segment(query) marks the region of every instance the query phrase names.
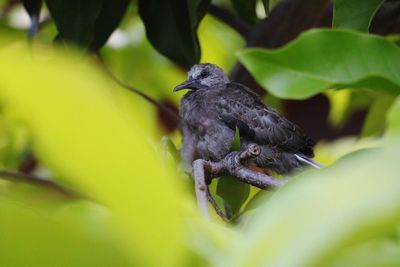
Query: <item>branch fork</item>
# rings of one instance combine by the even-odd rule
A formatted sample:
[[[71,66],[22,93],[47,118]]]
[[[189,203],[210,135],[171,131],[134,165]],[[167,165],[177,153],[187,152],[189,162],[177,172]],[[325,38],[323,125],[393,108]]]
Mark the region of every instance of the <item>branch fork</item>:
[[[208,200],[212,205],[217,213],[222,219],[226,220],[226,217],[218,206],[208,190],[208,186],[214,178],[224,175],[230,175],[238,179],[239,181],[247,183],[261,189],[266,189],[272,187],[279,187],[283,186],[284,182],[262,173],[251,170],[246,165],[250,160],[260,155],[261,151],[260,147],[255,144],[251,144],[241,151],[232,152],[227,155],[221,160],[216,162],[199,159],[195,160],[192,165],[193,169],[193,174],[195,182],[195,188],[198,204],[202,212],[206,218],[210,218],[208,207]]]

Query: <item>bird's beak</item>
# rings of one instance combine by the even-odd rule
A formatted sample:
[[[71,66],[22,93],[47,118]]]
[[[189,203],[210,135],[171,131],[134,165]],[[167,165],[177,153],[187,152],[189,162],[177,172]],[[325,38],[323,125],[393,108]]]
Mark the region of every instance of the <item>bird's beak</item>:
[[[189,79],[178,85],[174,88],[173,92],[176,92],[185,89],[198,89],[200,85],[199,85],[197,81],[192,79]]]

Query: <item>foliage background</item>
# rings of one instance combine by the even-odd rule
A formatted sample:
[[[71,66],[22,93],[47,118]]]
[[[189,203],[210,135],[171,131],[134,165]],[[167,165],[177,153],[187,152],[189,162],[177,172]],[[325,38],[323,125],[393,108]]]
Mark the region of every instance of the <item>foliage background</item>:
[[[2,0],[0,20],[0,193],[0,266],[400,266],[400,184],[398,162],[400,123],[400,54],[398,34],[400,30],[400,4],[391,0],[331,1],[312,0],[250,1],[167,0],[117,1],[13,1]],[[232,217],[229,223],[222,222],[216,215],[211,223],[198,215],[191,179],[182,178],[177,169],[176,147],[180,147],[180,135],[175,117],[166,110],[176,112],[181,95],[171,93],[173,87],[185,79],[187,68],[199,61],[216,63],[228,72],[233,80],[244,83],[262,95],[264,101],[297,123],[317,141],[316,160],[328,166],[321,170],[308,170],[294,177],[285,187],[274,192],[263,192],[226,178],[213,182],[211,188],[219,203]],[[142,98],[135,90],[142,92],[155,101],[157,106]]]

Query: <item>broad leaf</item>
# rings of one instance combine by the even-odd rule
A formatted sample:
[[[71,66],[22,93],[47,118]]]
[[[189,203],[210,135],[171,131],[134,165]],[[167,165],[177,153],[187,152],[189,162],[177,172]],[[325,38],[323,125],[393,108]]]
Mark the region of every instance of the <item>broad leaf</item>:
[[[94,50],[97,50],[101,48],[115,29],[119,24],[129,3],[129,0],[71,0],[67,1],[59,0],[46,0],[46,3],[59,32],[59,37],[65,41],[74,43],[84,48],[90,48]]]
[[[65,181],[109,207],[116,220],[116,228],[123,234],[126,247],[136,262],[146,266],[175,266],[182,254],[181,242],[183,227],[180,217],[184,197],[179,190],[178,180],[164,169],[145,132],[141,117],[146,116],[137,107],[141,99],[133,98],[109,80],[104,78],[93,66],[87,64],[74,55],[34,51],[34,58],[30,49],[18,49],[18,44],[0,51],[1,58],[8,63],[0,66],[0,73],[8,73],[0,77],[0,98],[3,112],[12,119],[21,123],[31,134],[33,149],[40,161],[58,177],[63,177]]]
[[[336,27],[347,28],[364,32],[368,32],[369,26],[372,20],[373,16],[378,9],[381,4],[382,4],[383,0],[334,0],[334,9],[333,26]]]
[[[398,179],[398,152],[400,148],[400,143],[392,143],[382,150],[372,150],[354,154],[340,161],[332,167],[320,170],[307,172],[293,179],[261,206],[246,226],[242,234],[215,266],[295,266],[300,267],[325,266],[350,245],[354,245],[395,231],[400,218],[400,179]],[[379,254],[365,256],[373,257]]]
[[[231,218],[238,214],[242,206],[247,199],[249,195],[250,191],[250,185],[245,183],[241,182],[234,178],[229,176],[224,176],[219,179],[216,192],[218,196],[220,196],[224,201],[226,214],[228,218]]]
[[[210,0],[166,0],[162,1],[154,0],[139,0],[139,13],[145,25],[147,37],[153,46],[161,53],[176,63],[188,69],[194,64],[199,62],[200,58],[200,48],[197,36],[197,29],[201,20],[204,16],[207,10]]]
[[[398,240],[385,239],[381,238],[380,240],[376,240],[352,246],[346,249],[342,252],[335,256],[333,261],[324,266],[333,267],[352,267],[356,266],[371,267],[396,267],[400,266],[400,246]]]
[[[363,88],[384,91],[397,94],[400,92],[400,48],[383,38],[344,30],[321,30],[309,30],[287,46],[278,50],[254,49],[247,49],[237,54],[240,60],[260,84],[271,93],[281,98],[304,99],[330,88]]]
[[[2,215],[0,219],[0,244],[2,248],[0,252],[0,265],[18,267],[31,266],[52,267],[57,266],[76,267],[99,266],[103,267],[114,266],[128,267],[133,265],[128,256],[123,251],[122,247],[116,243],[115,235],[119,233],[110,231],[107,218],[99,218],[98,213],[94,208],[87,209],[78,204],[79,212],[73,211],[65,206],[62,216],[51,216],[37,207],[33,210],[17,199],[0,196],[0,211]]]

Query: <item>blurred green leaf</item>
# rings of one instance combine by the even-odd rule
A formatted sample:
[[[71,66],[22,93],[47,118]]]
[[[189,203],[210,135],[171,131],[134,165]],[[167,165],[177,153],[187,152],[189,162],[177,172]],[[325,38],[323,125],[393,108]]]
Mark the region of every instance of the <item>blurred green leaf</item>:
[[[334,8],[333,27],[349,28],[350,29],[366,32],[368,32],[369,26],[372,20],[373,16],[378,9],[381,4],[382,4],[383,0],[350,0],[352,1],[344,0],[334,0]]]
[[[126,10],[130,0],[71,0],[67,1],[59,0],[45,0],[48,8],[54,20],[61,38],[66,41],[75,43],[85,48],[90,48],[94,50],[97,50],[101,48],[115,29],[119,24]]]
[[[152,0],[139,0],[139,13],[146,28],[146,33],[149,40],[158,51],[174,62],[188,69],[194,64],[199,62],[200,58],[200,47],[197,35],[197,29],[207,10],[210,0],[182,0],[178,1],[174,0],[166,0],[162,1]]]
[[[400,97],[397,97],[394,103],[388,111],[386,119],[388,126],[387,134],[392,138],[399,138],[400,136]]]
[[[304,99],[330,88],[365,88],[375,90],[381,90],[396,94],[400,92],[400,48],[380,37],[342,30],[321,30],[307,31],[286,47],[276,50],[256,49],[258,48],[244,50],[238,54],[240,60],[261,85],[273,94],[281,98]]]
[[[376,240],[361,244],[349,247],[342,252],[335,256],[332,261],[324,266],[331,267],[352,267],[356,266],[369,267],[396,267],[400,266],[400,243],[396,240],[386,240]]]
[[[175,162],[180,162],[181,158],[181,156],[178,150],[172,140],[166,136],[165,135],[162,139],[163,150],[166,152],[167,152],[174,158]]]
[[[348,115],[350,107],[352,95],[352,90],[342,89],[344,90],[329,90],[325,92],[325,94],[329,100],[330,104],[330,107],[328,119],[331,124],[336,127],[340,127],[345,123],[348,118],[347,114]]]
[[[257,21],[256,6],[257,0],[231,0],[233,6],[238,15],[242,18],[247,22],[251,24],[255,24]]]
[[[366,118],[364,124],[362,131],[361,136],[365,137],[369,136],[380,135],[384,132],[386,125],[386,120],[382,119],[386,117],[387,112],[395,100],[395,96],[386,94],[378,95],[369,110]]]
[[[60,266],[82,267],[93,266],[132,266],[130,260],[117,243],[117,238],[112,237],[109,228],[101,226],[92,222],[87,227],[83,224],[85,220],[84,216],[88,217],[95,214],[98,211],[86,209],[80,213],[75,212],[73,217],[69,211],[63,211],[64,215],[58,217],[49,215],[39,209],[30,209],[15,200],[0,196],[0,211],[2,215],[0,218],[0,244],[2,248],[0,252],[0,266],[7,266],[20,267],[33,266],[49,267]],[[107,220],[103,218],[96,218],[97,222],[102,221],[105,223]]]
[[[400,218],[400,182],[397,165],[400,143],[392,143],[383,149],[358,153],[341,161],[329,168],[305,172],[276,192],[257,212],[247,225],[241,236],[215,265],[219,266],[294,266],[298,267],[327,266],[347,245],[354,245],[389,232],[394,232]]]
[[[182,203],[188,202],[180,191],[180,185],[171,172],[161,168],[161,162],[149,141],[144,122],[140,119],[142,115],[135,102],[144,101],[137,98],[126,98],[126,92],[117,87],[92,65],[87,64],[72,54],[61,54],[55,51],[51,54],[36,49],[33,58],[31,51],[16,45],[0,50],[1,58],[10,64],[0,66],[0,72],[9,74],[0,77],[0,98],[5,114],[14,120],[21,122],[31,134],[34,152],[42,163],[52,171],[56,177],[61,177],[71,185],[100,201],[110,208],[117,221],[117,227],[126,240],[126,248],[136,263],[148,266],[175,266],[182,256],[182,239],[183,223],[179,217],[183,210]],[[128,104],[132,108],[126,113]]]
[[[272,192],[264,190],[260,190],[251,197],[251,198],[247,203],[245,207],[245,211],[249,211],[253,209],[257,208],[261,205],[266,201],[268,197],[271,197]]]
[[[229,176],[224,176],[219,178],[219,179],[216,191],[217,195],[224,199],[225,209],[227,217],[231,218],[238,214],[242,206],[248,198],[250,191],[250,185],[239,181],[233,177]]]

